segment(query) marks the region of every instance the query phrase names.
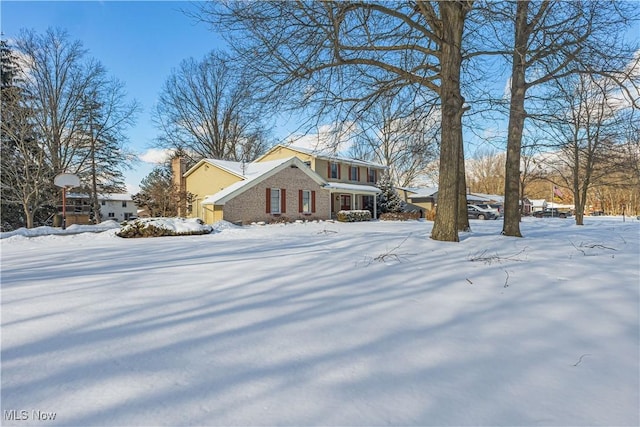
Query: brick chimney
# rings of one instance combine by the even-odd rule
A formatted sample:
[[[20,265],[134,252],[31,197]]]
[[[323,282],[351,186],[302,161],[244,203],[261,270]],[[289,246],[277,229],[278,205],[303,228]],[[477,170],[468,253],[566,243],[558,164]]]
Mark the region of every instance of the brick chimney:
[[[179,217],[184,217],[187,213],[186,182],[184,175],[186,172],[186,160],[182,157],[176,157],[171,160],[172,176],[172,183],[177,192],[178,197],[177,204],[177,213]]]

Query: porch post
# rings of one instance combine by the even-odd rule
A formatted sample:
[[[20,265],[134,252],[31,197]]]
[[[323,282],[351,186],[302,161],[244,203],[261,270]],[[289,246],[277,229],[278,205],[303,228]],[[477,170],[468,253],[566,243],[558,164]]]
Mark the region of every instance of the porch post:
[[[377,219],[377,194],[374,193],[374,202],[373,206],[374,218],[372,219]]]

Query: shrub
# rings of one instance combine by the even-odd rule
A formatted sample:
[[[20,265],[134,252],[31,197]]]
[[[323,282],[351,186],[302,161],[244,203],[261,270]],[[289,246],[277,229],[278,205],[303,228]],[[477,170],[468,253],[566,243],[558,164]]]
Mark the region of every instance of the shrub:
[[[434,221],[435,219],[436,213],[436,209],[426,210],[425,219],[426,219],[430,221]]]
[[[157,237],[187,235],[199,235],[211,233],[213,229],[198,219],[192,219],[188,220],[181,218],[164,219],[158,218],[146,218],[142,219],[138,219],[124,223],[122,228],[116,235],[123,238],[134,238]]]
[[[371,212],[367,210],[342,210],[337,213],[337,220],[341,222],[354,222],[369,221],[372,219]]]
[[[416,220],[420,218],[420,211],[413,211],[411,212],[389,212],[381,214],[379,219],[382,220],[393,221],[397,221]]]

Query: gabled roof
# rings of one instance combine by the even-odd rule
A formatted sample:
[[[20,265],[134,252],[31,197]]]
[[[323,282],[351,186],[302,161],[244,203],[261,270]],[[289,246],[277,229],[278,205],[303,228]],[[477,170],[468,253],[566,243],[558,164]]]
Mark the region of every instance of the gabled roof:
[[[187,171],[185,172],[183,176],[186,177],[193,173],[196,170],[203,164],[205,163],[213,166],[228,172],[240,178],[244,178],[243,168],[247,169],[246,168],[249,163],[245,163],[232,161],[229,161],[207,158],[202,159]]]
[[[504,196],[497,195],[493,194],[477,193],[468,193],[467,196],[467,200],[472,200],[486,202],[490,202],[503,203],[504,199]]]
[[[298,158],[294,157],[264,162],[256,162],[245,164],[245,174],[241,176],[242,180],[234,183],[219,192],[205,198],[202,203],[204,205],[220,205],[225,203],[245,191],[251,188],[271,176],[288,167],[295,166],[311,178],[321,186],[327,185],[325,181]]]
[[[288,148],[288,149],[312,156],[319,159],[333,161],[338,161],[355,165],[356,165],[386,169],[389,167],[376,163],[363,160],[340,156],[330,152],[318,150],[314,150],[307,148],[284,144],[277,144],[256,160],[256,163],[273,151],[278,148]]]
[[[415,198],[419,198],[434,197],[437,192],[438,192],[438,188],[432,187],[396,187],[397,189],[409,192],[414,194],[407,195],[408,197]]]

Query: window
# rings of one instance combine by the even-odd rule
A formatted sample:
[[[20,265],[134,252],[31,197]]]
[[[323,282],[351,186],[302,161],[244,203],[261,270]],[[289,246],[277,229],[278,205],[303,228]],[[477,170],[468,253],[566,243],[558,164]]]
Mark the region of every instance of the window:
[[[270,202],[271,208],[270,210],[272,214],[279,214],[280,212],[280,189],[271,189],[271,200]]]
[[[127,201],[122,201],[122,207],[127,207]]]
[[[109,218],[113,218],[115,217],[115,213],[111,212],[109,212],[108,215]]]
[[[335,162],[328,162],[327,165],[327,177],[330,179],[340,179],[340,174],[341,176],[340,169],[340,164]]]
[[[286,213],[286,189],[270,188],[266,188],[266,213],[275,214],[282,214]]]
[[[130,218],[134,216],[134,214],[132,213],[130,213],[126,212],[128,213],[124,213],[124,218],[125,220],[129,220]]]
[[[102,200],[101,203],[102,206],[106,206],[106,201],[104,200]]]
[[[368,169],[368,180],[366,180],[370,183],[376,183],[377,181],[377,174],[375,169],[369,168]]]
[[[337,163],[333,163],[332,161],[331,166],[331,173],[330,177],[334,179],[339,179],[339,164]]]
[[[353,181],[359,181],[359,168],[356,166],[351,166],[350,169],[350,180]]]
[[[315,213],[316,209],[315,208],[315,191],[305,190],[299,190],[299,213],[308,214]]]

